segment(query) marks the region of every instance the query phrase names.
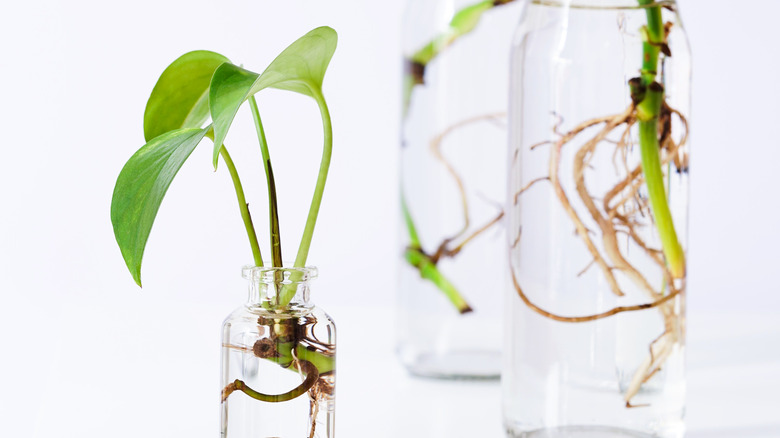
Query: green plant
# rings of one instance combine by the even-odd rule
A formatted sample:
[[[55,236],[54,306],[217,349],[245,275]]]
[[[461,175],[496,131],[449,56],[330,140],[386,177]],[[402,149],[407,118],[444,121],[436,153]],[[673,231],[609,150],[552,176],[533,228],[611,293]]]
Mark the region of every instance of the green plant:
[[[459,313],[464,314],[474,310],[458,289],[441,271],[438,266],[439,260],[456,257],[468,243],[498,223],[503,216],[503,212],[498,213],[497,217],[470,234],[467,234],[470,226],[470,209],[463,180],[452,165],[441,152],[441,145],[444,139],[455,130],[474,123],[502,119],[504,113],[479,116],[462,121],[451,126],[431,141],[431,150],[435,157],[452,177],[460,194],[464,226],[461,230],[441,241],[434,251],[425,251],[407,202],[403,194],[401,199],[402,211],[409,239],[409,243],[404,252],[404,257],[408,264],[419,271],[420,277],[433,283],[447,298]],[[447,27],[419,49],[404,59],[403,94],[402,108],[404,117],[406,117],[415,87],[425,85],[425,73],[427,66],[441,55],[458,40],[475,30],[486,12],[503,5],[511,3],[515,0],[483,0],[455,12]]]
[[[119,174],[113,194],[111,209],[111,218],[116,239],[128,268],[136,283],[141,286],[141,265],[145,247],[159,207],[174,177],[195,148],[207,137],[213,141],[212,161],[216,171],[221,156],[232,180],[255,265],[264,267],[264,262],[240,178],[224,141],[240,107],[248,101],[255,125],[268,188],[270,226],[271,266],[282,267],[282,251],[275,182],[269,151],[259,110],[254,95],[267,88],[291,91],[311,97],[317,104],[321,114],[324,142],[321,163],[305,227],[293,267],[305,267],[328,173],[333,140],[330,114],[322,90],[323,79],[337,44],[337,33],[329,27],[320,27],[311,31],[290,45],[260,75],[233,64],[225,56],[209,51],[195,51],[184,54],[165,69],[151,93],[144,115],[144,135],[146,142],[127,162]],[[299,396],[318,383],[318,376],[332,372],[334,364],[332,350],[306,349],[295,336],[289,336],[289,323],[269,321],[267,325],[279,331],[275,354],[265,358],[308,376],[300,386],[282,395],[262,394],[237,381],[222,392],[224,398],[236,389],[258,400],[280,402]],[[268,305],[272,310],[286,307],[295,294],[295,288],[283,283],[279,278],[276,301]]]

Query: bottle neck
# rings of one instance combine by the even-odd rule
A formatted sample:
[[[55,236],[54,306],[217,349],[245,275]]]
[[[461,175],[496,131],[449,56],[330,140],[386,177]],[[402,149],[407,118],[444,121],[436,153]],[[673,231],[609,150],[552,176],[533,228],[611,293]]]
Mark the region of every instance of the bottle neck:
[[[247,306],[254,307],[259,306],[268,309],[304,309],[314,306],[309,302],[310,294],[310,281],[318,276],[316,267],[294,268],[282,268],[246,266],[242,272],[244,277],[248,282],[248,295]]]

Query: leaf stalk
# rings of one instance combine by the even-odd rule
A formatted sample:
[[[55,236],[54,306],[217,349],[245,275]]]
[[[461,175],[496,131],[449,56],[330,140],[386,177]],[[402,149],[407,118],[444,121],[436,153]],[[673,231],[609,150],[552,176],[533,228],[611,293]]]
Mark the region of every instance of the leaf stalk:
[[[276,189],[271,162],[270,155],[262,122],[255,97],[252,95],[249,99],[250,106],[260,145],[267,182],[269,209],[270,238],[273,267],[283,267],[280,227],[278,213],[278,206]]]
[[[242,184],[235,166],[224,144],[220,148],[219,152],[225,163],[229,171],[236,193],[243,222],[246,229],[251,248],[253,255],[254,262],[256,266],[263,266],[263,262],[255,230],[248,207],[248,203],[246,201]]]

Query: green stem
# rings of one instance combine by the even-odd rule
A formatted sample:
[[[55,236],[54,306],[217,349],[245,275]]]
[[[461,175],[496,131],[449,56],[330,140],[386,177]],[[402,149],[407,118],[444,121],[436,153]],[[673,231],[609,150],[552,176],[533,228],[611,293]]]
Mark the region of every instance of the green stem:
[[[320,373],[314,364],[304,360],[299,360],[299,365],[306,376],[304,380],[300,385],[285,393],[276,395],[271,395],[259,392],[249,387],[246,383],[241,380],[236,380],[225,388],[222,393],[222,401],[224,402],[229,396],[233,392],[237,390],[243,392],[250,397],[260,401],[275,403],[288,401],[296,398],[307,392],[316,383]]]
[[[664,88],[656,81],[658,60],[665,41],[665,33],[660,6],[648,6],[646,12],[648,25],[644,29],[642,80],[643,95],[637,106],[637,114],[639,129],[639,139],[642,165],[653,215],[670,272],[673,278],[682,278],[685,274],[685,256],[677,236],[669,207],[664,184],[664,177],[660,157],[660,146],[658,136],[658,119],[664,103]],[[653,0],[638,0],[639,4],[645,6],[653,4]]]
[[[419,249],[409,248],[405,252],[405,258],[409,264],[418,269],[422,278],[429,280],[435,284],[445,295],[461,314],[467,313],[473,310],[470,306],[460,294],[453,284],[444,276],[433,261]]]
[[[432,40],[412,55],[410,59],[411,61],[419,64],[426,65],[434,58],[451,44],[458,38],[474,30],[484,12],[496,6],[494,0],[484,0],[475,4],[467,6],[454,14],[446,30],[438,35]]]
[[[286,368],[290,367],[296,357],[300,360],[304,360],[310,362],[316,366],[320,374],[322,374],[335,370],[335,356],[316,351],[309,350],[303,345],[293,342],[282,342],[276,345],[278,353],[277,357],[265,358]],[[295,347],[295,357],[292,350]]]
[[[265,134],[261,119],[255,98],[252,95],[249,100],[261,150],[267,180],[269,208],[270,237],[272,257],[272,262],[274,267],[282,267],[283,263],[279,220],[278,213],[278,204],[275,184],[270,157]]]
[[[410,242],[410,246],[414,248],[421,248],[421,242],[415,225],[407,204],[405,197],[402,192],[401,199],[401,203],[402,211],[404,218],[405,225],[409,234]]]
[[[661,52],[661,47],[665,42],[665,32],[663,23],[661,6],[649,6],[656,0],[638,0],[639,4],[646,7],[647,26],[643,28],[644,37],[643,48],[643,55],[642,76],[644,84],[648,85],[654,81],[657,74],[658,59]]]
[[[325,99],[321,91],[318,87],[310,86],[310,90],[320,109],[323,127],[323,151],[318,176],[307,219],[297,255],[294,263],[294,267],[305,267],[323,195],[331,159],[333,138],[331,119]]]
[[[331,159],[333,139],[332,125],[329,110],[321,89],[316,85],[309,83],[308,87],[320,110],[323,128],[323,151],[318,175],[309,211],[294,266],[300,268],[305,267],[324,191]],[[293,272],[290,277],[291,284],[285,286],[281,292],[280,305],[285,307],[292,300],[297,290],[295,283],[301,276],[300,272]]]
[[[454,285],[444,276],[430,257],[423,251],[421,242],[415,225],[408,208],[405,198],[402,193],[401,199],[401,203],[404,220],[410,239],[410,245],[406,250],[404,256],[407,262],[419,271],[421,277],[430,281],[447,297],[460,313],[467,313],[473,310]]]
[[[475,4],[470,5],[456,12],[450,22],[448,28],[433,39],[405,60],[405,71],[403,87],[403,113],[406,114],[411,97],[411,92],[415,85],[423,84],[425,66],[459,38],[473,31],[486,11],[498,6],[513,2],[515,0],[483,0]]]
[[[255,266],[263,266],[263,262],[254,227],[245,197],[244,192],[238,173],[232,160],[224,144],[220,148],[219,152],[225,162],[231,176],[237,197],[242,218],[246,229],[253,255]]]
[[[642,162],[650,201],[665,256],[673,278],[682,278],[685,274],[685,256],[677,236],[667,201],[664,184],[664,177],[659,156],[659,151],[657,119],[647,122],[639,121],[639,133]]]

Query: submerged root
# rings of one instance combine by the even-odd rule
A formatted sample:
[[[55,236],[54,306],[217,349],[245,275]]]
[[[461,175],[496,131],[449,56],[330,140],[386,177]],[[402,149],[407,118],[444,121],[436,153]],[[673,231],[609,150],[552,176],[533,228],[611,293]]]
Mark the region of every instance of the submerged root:
[[[533,144],[531,150],[551,144],[548,175],[530,181],[513,195],[515,205],[525,192],[542,181],[548,181],[561,206],[574,225],[576,232],[593,259],[577,276],[581,276],[593,266],[598,267],[615,296],[625,296],[614,274],[619,271],[652,301],[645,304],[616,307],[601,313],[582,316],[562,316],[541,308],[527,297],[520,286],[513,268],[511,272],[514,287],[521,300],[533,311],[546,318],[561,322],[574,323],[594,321],[623,313],[657,308],[663,317],[666,329],[662,335],[650,344],[649,355],[636,371],[624,394],[627,407],[640,407],[629,403],[645,383],[658,373],[680,339],[682,331],[679,321],[680,316],[674,308],[675,299],[684,292],[684,287],[675,285],[661,249],[649,246],[640,236],[638,228],[646,225],[646,218],[651,218],[648,200],[639,195],[645,179],[640,165],[629,168],[628,157],[631,146],[630,132],[636,121],[636,110],[633,104],[622,113],[588,120],[565,132],[561,132],[562,119],[559,115],[553,129],[559,139]],[[688,137],[688,121],[680,112],[664,104],[659,120],[659,134],[662,165],[673,164],[678,173],[688,172],[688,159],[685,147]],[[599,145],[608,144],[613,146],[612,161],[617,173],[625,175],[605,195],[598,206],[596,196],[589,192],[586,179],[586,173]],[[597,227],[601,238],[601,250],[596,244],[593,232],[575,209],[561,181],[560,171],[563,148],[586,132],[596,130],[594,134],[586,139],[575,153],[573,161],[573,178],[576,195]],[[640,271],[629,262],[619,243],[618,234],[624,235],[652,260],[662,273],[664,282],[660,289],[655,289]],[[683,129],[678,142],[672,138],[672,118],[678,120]],[[512,248],[519,244],[520,235],[519,231]]]
[[[305,379],[300,385],[287,392],[281,394],[273,395],[262,393],[251,388],[244,382],[238,379],[226,386],[222,391],[222,402],[224,403],[231,394],[236,391],[241,391],[250,397],[261,401],[274,403],[292,400],[309,391],[316,382],[319,377],[319,373],[316,367],[311,362],[305,361],[299,361],[299,368],[305,375]]]
[[[491,122],[505,128],[503,121],[506,113],[497,113],[478,116],[463,120],[449,127],[433,138],[430,144],[431,152],[435,159],[439,161],[453,179],[459,195],[463,220],[463,225],[455,234],[442,240],[434,252],[427,252],[423,248],[406,206],[404,204],[405,213],[412,243],[406,250],[405,257],[410,264],[420,271],[421,277],[432,281],[453,303],[461,314],[473,311],[471,307],[460,294],[452,283],[443,276],[436,266],[444,258],[454,258],[471,242],[499,223],[504,216],[503,209],[499,207],[499,211],[496,216],[470,233],[471,219],[468,197],[463,179],[456,170],[454,165],[446,158],[442,151],[444,140],[455,131],[478,122]]]
[[[596,138],[603,139],[617,126],[623,123],[633,113],[633,107],[623,113],[612,116],[594,119],[581,124],[576,127],[571,131],[562,135],[551,151],[549,170],[549,177],[556,195],[564,210],[573,222],[577,233],[583,241],[596,264],[601,270],[613,293],[620,297],[624,295],[617,282],[611,268],[599,251],[589,234],[588,229],[573,207],[560,181],[559,172],[562,148],[579,134],[590,127],[602,124],[607,124],[599,132]]]
[[[677,343],[677,337],[674,332],[666,331],[650,345],[649,351],[649,355],[643,362],[636,371],[628,387],[624,393],[624,398],[627,407],[632,407],[630,401],[639,391],[642,385],[649,381],[656,373],[660,371],[662,366],[673,350],[674,345]]]
[[[334,394],[334,385],[327,380],[326,381],[326,376],[332,374],[332,372],[321,374],[320,378],[313,387],[309,390],[310,408],[310,421],[311,425],[309,438],[314,438],[317,424],[317,419],[320,409],[320,403],[326,403]]]
[[[430,148],[433,155],[446,169],[455,182],[458,190],[461,202],[464,224],[460,231],[447,240],[453,241],[467,232],[470,225],[470,211],[464,182],[462,178],[455,169],[453,165],[446,158],[442,152],[442,146],[445,139],[455,131],[467,126],[480,122],[489,121],[495,123],[499,123],[506,115],[504,112],[478,116],[463,120],[450,126],[435,137],[430,144]]]
[[[658,307],[663,305],[678,296],[683,290],[677,290],[656,301],[644,304],[629,306],[619,306],[604,312],[596,314],[584,316],[561,316],[546,310],[538,306],[531,301],[523,291],[516,277],[514,269],[510,269],[514,288],[516,292],[523,302],[533,311],[549,319],[561,322],[574,323],[588,322],[600,320],[620,313],[640,311]]]

